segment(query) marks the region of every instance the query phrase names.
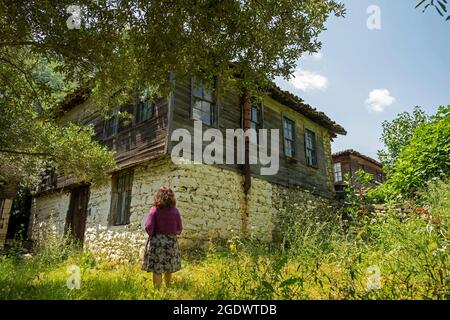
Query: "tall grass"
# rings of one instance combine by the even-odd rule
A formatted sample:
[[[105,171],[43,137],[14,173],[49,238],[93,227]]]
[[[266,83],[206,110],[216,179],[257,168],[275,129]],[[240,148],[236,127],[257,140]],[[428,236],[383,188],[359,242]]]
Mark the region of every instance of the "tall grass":
[[[386,214],[361,216],[358,221],[352,221],[345,229],[340,218],[343,213],[333,211],[326,207],[316,208],[309,212],[293,204],[285,213],[285,223],[282,227],[280,244],[266,244],[253,240],[233,238],[229,245],[212,243],[206,252],[183,252],[183,269],[175,274],[173,287],[159,291],[152,287],[151,274],[141,271],[139,265],[132,263],[126,264],[99,260],[88,252],[81,250],[69,242],[56,238],[38,246],[32,258],[28,259],[12,256],[0,256],[0,299],[244,299],[450,299],[450,261],[448,241],[450,203],[448,199],[450,192],[450,183],[436,180],[430,184],[427,192],[422,193],[418,206],[425,207],[400,218],[396,210],[390,210]],[[68,290],[66,283],[68,277],[67,266],[77,264],[81,270],[81,289]]]

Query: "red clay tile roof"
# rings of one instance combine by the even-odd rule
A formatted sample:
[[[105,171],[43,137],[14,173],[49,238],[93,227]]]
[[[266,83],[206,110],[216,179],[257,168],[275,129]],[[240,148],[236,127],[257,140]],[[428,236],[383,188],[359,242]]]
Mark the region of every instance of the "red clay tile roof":
[[[319,111],[306,103],[299,97],[287,91],[282,90],[278,86],[274,85],[266,91],[273,99],[294,110],[326,128],[332,133],[334,138],[338,134],[345,135],[347,134],[346,130],[341,126],[332,120],[324,113]],[[60,104],[63,111],[67,111],[84,102],[90,97],[91,89],[84,87],[76,89],[72,94],[68,94]]]
[[[382,164],[378,161],[368,156],[362,154],[352,149],[348,149],[346,150],[340,151],[332,154],[332,157],[335,157],[345,155],[353,155],[359,157],[375,164],[381,167],[382,167]]]
[[[284,91],[275,85],[266,90],[273,99],[302,114],[308,118],[328,129],[333,133],[336,134],[346,135],[347,133],[343,127],[332,120],[324,113],[319,111],[315,108],[305,103],[302,99],[288,91]]]

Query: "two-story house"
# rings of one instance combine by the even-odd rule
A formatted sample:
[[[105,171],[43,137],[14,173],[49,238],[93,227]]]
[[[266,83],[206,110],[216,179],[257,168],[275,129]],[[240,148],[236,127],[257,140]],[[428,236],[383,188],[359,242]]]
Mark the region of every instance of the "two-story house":
[[[336,192],[343,192],[346,186],[345,177],[348,174],[351,178],[358,170],[362,170],[372,175],[374,185],[380,184],[384,182],[385,178],[382,166],[380,162],[372,158],[352,149],[350,149],[337,152],[332,155],[334,178],[334,183]]]
[[[330,142],[338,134],[346,134],[345,130],[325,115],[305,103],[299,98],[274,86],[261,98],[253,99],[250,107],[251,127],[255,129],[279,129],[279,169],[276,175],[260,175],[259,165],[251,165],[251,188],[246,193],[243,188],[244,177],[241,164],[236,163],[202,164],[182,164],[173,162],[170,155],[176,143],[171,138],[174,130],[181,129],[194,134],[194,121],[202,120],[203,129],[214,128],[225,135],[227,129],[243,128],[243,106],[241,97],[231,91],[219,96],[195,79],[177,79],[169,96],[154,100],[138,98],[136,103],[111,110],[111,119],[104,119],[90,101],[88,92],[79,92],[69,99],[60,118],[61,122],[80,122],[93,124],[97,134],[95,138],[116,151],[116,159],[120,169],[111,173],[110,180],[98,185],[76,183],[69,178],[61,176],[49,178],[50,186],[34,195],[32,211],[32,237],[36,239],[48,221],[53,221],[59,231],[69,230],[73,236],[88,244],[101,233],[126,233],[142,235],[142,224],[152,203],[153,193],[163,184],[173,188],[177,196],[177,205],[183,217],[184,225],[183,240],[199,240],[213,238],[229,238],[231,232],[241,232],[269,242],[272,238],[279,212],[287,202],[308,203],[325,203],[334,197],[334,186]],[[124,109],[135,116],[130,123],[125,123],[114,115]],[[203,147],[209,143],[203,141]]]

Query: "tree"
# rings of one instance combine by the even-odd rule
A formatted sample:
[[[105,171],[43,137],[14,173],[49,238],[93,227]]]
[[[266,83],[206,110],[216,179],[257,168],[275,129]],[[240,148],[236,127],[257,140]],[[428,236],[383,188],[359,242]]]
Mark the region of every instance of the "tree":
[[[391,121],[384,121],[382,124],[382,132],[381,139],[386,149],[378,151],[378,156],[383,165],[385,172],[389,175],[392,170],[397,157],[412,137],[414,130],[420,125],[428,120],[428,117],[424,111],[420,107],[416,106],[411,114],[407,112],[402,113],[397,115],[395,119]]]
[[[103,146],[92,140],[94,133],[93,129],[87,126],[73,124],[67,125],[59,124],[55,119],[59,104],[66,90],[73,89],[65,87],[63,79],[53,72],[51,66],[28,52],[20,49],[10,50],[3,48],[1,52],[0,78],[0,181],[8,183],[15,183],[20,182],[27,185],[35,185],[40,179],[39,173],[49,166],[53,167],[57,172],[75,176],[80,181],[98,180],[103,178],[107,172],[115,167],[112,153]]]
[[[419,7],[423,8],[423,12],[432,7],[434,7],[437,12],[440,16],[445,17],[447,14],[447,9],[448,1],[446,0],[421,0],[416,4],[416,8],[420,8]],[[447,22],[448,21],[450,20],[450,16],[449,14],[446,18]]]
[[[450,172],[450,105],[446,107],[440,107],[436,115],[432,116],[429,122],[424,122],[414,129],[412,136],[408,143],[398,155],[393,167],[391,175],[386,184],[387,191],[392,196],[397,196],[408,197],[415,196],[416,192],[425,188],[429,180],[434,179],[444,179],[449,176]]]
[[[0,115],[2,126],[1,158],[13,162],[24,178],[36,164],[50,161],[61,169],[71,168],[86,180],[88,175],[108,168],[111,164],[105,151],[90,141],[91,129],[78,125],[63,127],[55,124],[53,115],[58,112],[58,100],[74,86],[89,86],[92,90],[90,98],[99,108],[106,109],[124,102],[138,91],[149,88],[156,94],[163,94],[170,87],[169,72],[180,78],[191,75],[210,80],[220,74],[221,89],[234,88],[249,95],[256,92],[278,75],[288,79],[295,70],[296,62],[304,52],[317,52],[321,46],[317,36],[325,29],[324,23],[331,14],[343,16],[344,6],[335,0],[272,1],[268,0],[198,0],[150,1],[128,0],[80,0],[75,3],[71,0],[21,0],[15,1],[1,0],[0,5],[0,75],[2,111]],[[69,156],[78,153],[87,156],[76,161]],[[83,166],[90,160],[92,170],[83,171]],[[57,75],[52,82],[44,75]],[[19,155],[26,154],[25,163]]]

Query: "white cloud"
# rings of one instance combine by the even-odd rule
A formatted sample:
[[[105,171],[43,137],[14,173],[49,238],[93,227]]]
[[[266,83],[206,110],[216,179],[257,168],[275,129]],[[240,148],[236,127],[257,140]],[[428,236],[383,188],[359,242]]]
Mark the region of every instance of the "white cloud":
[[[391,96],[389,90],[385,89],[374,89],[376,90],[372,90],[369,94],[369,97],[366,99],[365,103],[370,111],[378,112],[382,112],[386,109],[385,108],[391,105],[396,101],[395,97]]]
[[[293,86],[303,91],[309,91],[318,89],[324,91],[328,86],[328,80],[326,77],[311,71],[305,70],[299,70],[301,69],[295,71],[293,77],[290,81]]]

